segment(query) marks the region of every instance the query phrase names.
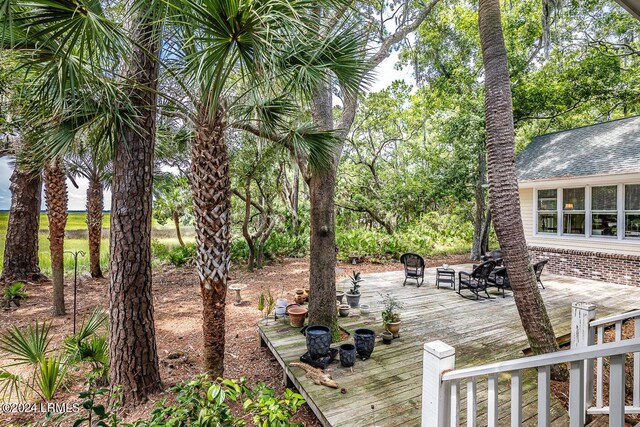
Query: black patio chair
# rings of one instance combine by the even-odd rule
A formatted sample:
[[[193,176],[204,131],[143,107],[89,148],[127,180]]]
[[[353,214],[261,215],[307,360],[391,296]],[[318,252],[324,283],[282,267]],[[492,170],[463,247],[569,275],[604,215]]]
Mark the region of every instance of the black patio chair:
[[[545,259],[533,264],[533,268],[536,276],[537,283],[541,285],[543,289],[545,289],[544,285],[541,280],[541,275],[543,270],[545,266],[548,263],[549,259]]]
[[[480,296],[480,292],[484,292],[486,296],[482,298],[493,298],[487,293],[487,287],[491,285],[488,281],[489,276],[495,267],[495,261],[487,261],[475,267],[471,273],[461,271],[459,274],[459,283],[458,292],[460,295],[463,288],[468,289],[475,295],[477,300]]]
[[[404,253],[400,258],[400,262],[404,264],[405,278],[403,285],[404,287],[408,279],[414,279],[417,283],[417,287],[419,287],[423,284],[424,280],[424,275],[425,263],[424,259],[420,256],[416,254],[412,253]]]
[[[499,266],[502,262],[502,251],[499,249],[495,250],[492,250],[480,256],[481,261],[485,262],[488,261],[493,261],[500,262]]]
[[[502,295],[505,299],[505,290],[512,290],[509,280],[506,267],[504,266],[497,266],[489,275],[487,279],[490,285],[502,290]]]

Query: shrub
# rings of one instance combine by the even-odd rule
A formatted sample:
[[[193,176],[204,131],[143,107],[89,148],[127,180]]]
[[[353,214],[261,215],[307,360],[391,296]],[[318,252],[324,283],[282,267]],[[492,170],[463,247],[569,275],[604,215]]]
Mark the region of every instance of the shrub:
[[[153,257],[163,261],[168,259],[168,255],[170,250],[168,246],[162,243],[157,240],[152,240],[151,244],[151,248],[152,254]]]
[[[23,290],[26,284],[23,282],[14,282],[6,287],[4,291],[4,296],[5,300],[20,299],[28,298],[28,294]]]
[[[246,421],[241,417],[235,416],[229,406],[228,401],[240,402],[244,415],[249,415],[256,425],[263,427],[279,427],[302,426],[298,423],[292,423],[290,419],[300,406],[305,403],[304,398],[288,389],[285,393],[284,399],[278,399],[272,389],[263,384],[259,384],[253,389],[248,386],[243,378],[239,380],[220,379],[211,382],[205,374],[186,382],[181,383],[170,389],[176,396],[174,405],[167,405],[166,399],[159,402],[153,411],[149,420],[133,423],[137,427],[184,426],[246,426]]]
[[[196,252],[196,248],[195,244],[187,244],[184,246],[178,246],[170,250],[168,254],[168,261],[175,266],[179,267],[191,262],[195,258]]]

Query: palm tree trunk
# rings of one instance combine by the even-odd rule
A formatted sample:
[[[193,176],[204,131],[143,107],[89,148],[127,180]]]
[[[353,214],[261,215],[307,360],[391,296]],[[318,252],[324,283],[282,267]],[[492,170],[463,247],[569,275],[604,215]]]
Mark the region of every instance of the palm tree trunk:
[[[42,180],[39,172],[25,170],[17,164],[10,178],[11,205],[5,243],[2,276],[0,280],[4,281],[27,280],[40,280],[44,277],[40,271],[38,259],[38,250],[39,242],[38,238],[41,202]]]
[[[103,278],[100,262],[100,255],[102,235],[102,225],[104,204],[103,189],[102,182],[95,176],[91,176],[87,192],[87,223],[89,243],[90,273],[93,278]]]
[[[110,357],[109,378],[112,387],[120,386],[122,403],[128,405],[146,401],[149,394],[162,389],[155,335],[151,265],[151,235],[153,154],[156,128],[156,118],[158,67],[157,55],[160,47],[160,28],[150,2],[133,2],[130,23],[133,44],[131,56],[124,72],[126,81],[131,83],[129,96],[133,105],[138,108],[134,126],[122,129],[117,143],[113,164],[112,196],[110,237],[109,338]]]
[[[506,51],[502,31],[499,0],[479,0],[479,24],[483,58],[485,69],[485,104],[490,204],[494,225],[502,250],[518,311],[531,348],[535,354],[557,351],[558,347],[550,320],[538,288],[531,266],[522,224],[514,157],[515,144],[511,93]]]
[[[214,378],[223,375],[224,369],[225,334],[225,316],[227,281],[230,260],[231,190],[228,155],[224,137],[224,112],[218,109],[212,117],[206,109],[200,110],[196,132],[192,146],[191,179],[196,226],[197,254],[196,259],[203,304],[203,337],[204,367],[207,373]]]
[[[179,242],[180,246],[184,247],[185,245],[181,235],[180,222],[179,213],[176,211],[172,211],[172,216],[176,230],[177,238]]]
[[[483,149],[478,155],[478,168],[475,189],[475,200],[474,233],[472,247],[470,258],[473,260],[479,260],[484,253],[484,230],[486,210],[485,188],[486,174],[486,156]]]
[[[60,158],[56,158],[45,165],[44,170],[45,196],[49,226],[50,251],[53,287],[53,315],[60,316],[65,314],[64,287],[64,238],[67,219],[68,196],[67,191],[65,170]]]

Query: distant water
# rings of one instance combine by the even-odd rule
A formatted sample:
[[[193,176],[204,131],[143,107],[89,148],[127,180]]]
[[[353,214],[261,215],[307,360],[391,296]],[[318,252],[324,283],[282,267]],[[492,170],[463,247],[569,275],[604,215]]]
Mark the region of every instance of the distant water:
[[[11,202],[11,194],[9,189],[10,183],[10,177],[13,171],[13,165],[12,167],[13,158],[9,157],[2,157],[0,160],[0,211],[9,211]],[[80,188],[74,187],[71,181],[67,178],[67,184],[69,196],[69,211],[85,211],[86,207],[86,193],[88,185],[88,181],[84,178],[77,178],[76,182]],[[109,190],[104,191],[105,208],[110,209],[111,194]],[[41,209],[45,209],[44,198],[43,196]]]

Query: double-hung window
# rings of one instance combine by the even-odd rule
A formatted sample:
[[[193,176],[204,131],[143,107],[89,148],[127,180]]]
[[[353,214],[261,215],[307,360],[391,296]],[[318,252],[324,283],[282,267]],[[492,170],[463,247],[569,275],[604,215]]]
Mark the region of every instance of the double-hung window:
[[[624,217],[625,225],[625,237],[637,239],[640,238],[640,184],[633,185],[625,185]]]
[[[557,189],[550,189],[548,190],[538,190],[538,216],[537,221],[539,233],[551,233],[556,234],[558,225],[557,196]]]
[[[591,234],[594,236],[618,236],[618,207],[617,203],[618,197],[618,187],[615,185],[611,186],[599,186],[591,188]]]
[[[563,189],[563,234],[568,235],[585,235],[585,187],[580,188],[567,188]]]

